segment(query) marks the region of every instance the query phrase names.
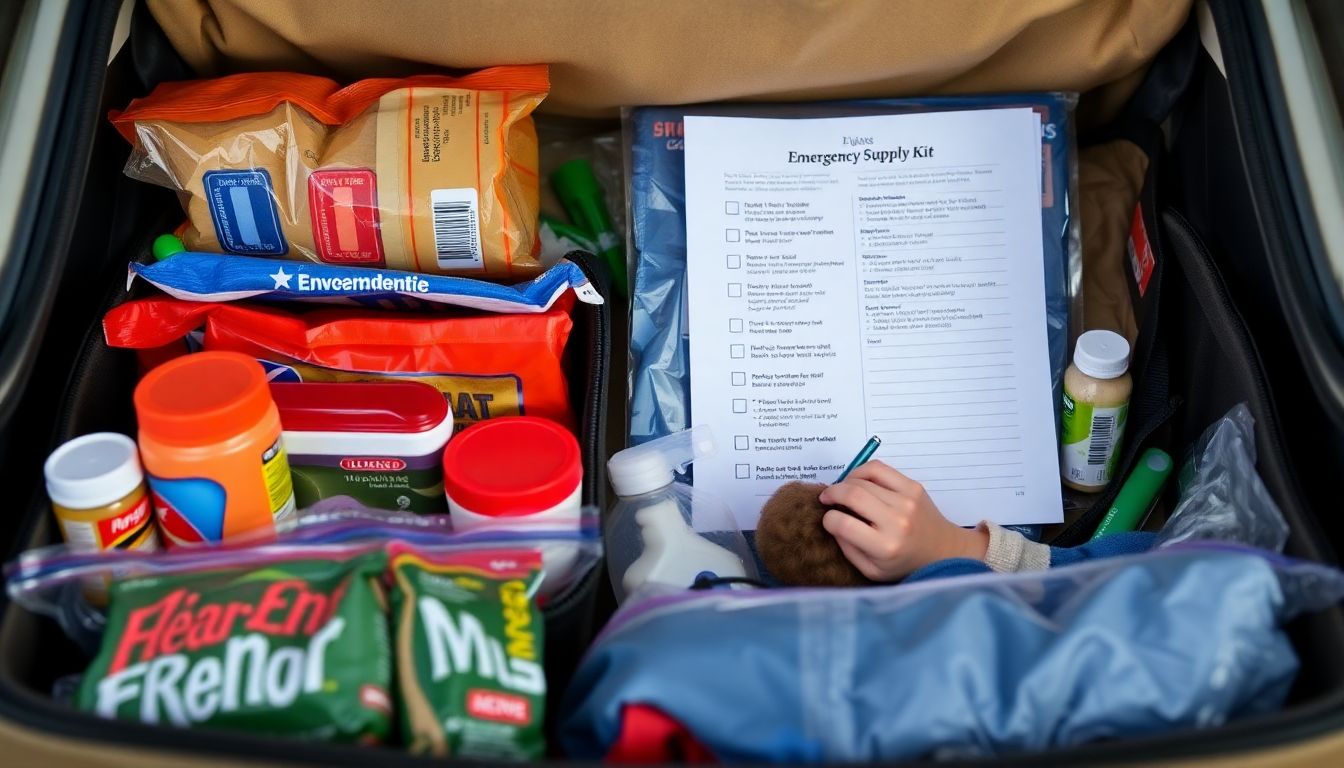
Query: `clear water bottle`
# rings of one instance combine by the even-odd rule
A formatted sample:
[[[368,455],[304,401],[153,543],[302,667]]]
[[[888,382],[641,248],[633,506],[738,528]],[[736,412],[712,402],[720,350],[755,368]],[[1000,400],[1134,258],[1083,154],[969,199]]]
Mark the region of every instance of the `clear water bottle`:
[[[687,589],[701,579],[756,579],[757,573],[751,552],[728,507],[719,499],[676,479],[693,462],[716,452],[710,428],[701,425],[618,452],[608,462],[608,474],[618,499],[605,528],[605,552],[617,602]]]

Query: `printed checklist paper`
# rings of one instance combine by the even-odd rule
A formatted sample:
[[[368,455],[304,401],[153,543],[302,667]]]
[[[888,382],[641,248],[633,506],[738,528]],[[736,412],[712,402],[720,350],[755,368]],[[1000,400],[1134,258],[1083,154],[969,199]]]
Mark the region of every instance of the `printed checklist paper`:
[[[1047,343],[1041,217],[1040,118],[1029,108],[812,120],[686,117],[685,125],[692,420],[712,426],[720,450],[713,460],[696,462],[695,484],[728,502],[743,529],[754,529],[761,505],[778,486],[791,479],[832,483],[872,434],[883,440],[875,456],[920,481],[949,520],[969,526],[985,518],[1003,524],[1061,522],[1062,511]]]

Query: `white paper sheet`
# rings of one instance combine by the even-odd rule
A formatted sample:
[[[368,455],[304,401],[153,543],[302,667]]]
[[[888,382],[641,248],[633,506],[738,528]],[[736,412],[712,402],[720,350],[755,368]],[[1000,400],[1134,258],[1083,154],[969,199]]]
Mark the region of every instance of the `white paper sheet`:
[[[685,119],[692,420],[712,425],[721,449],[713,460],[696,462],[694,483],[726,500],[744,529],[753,529],[762,503],[782,483],[795,478],[831,483],[872,434],[884,441],[876,456],[922,482],[946,517],[965,526],[986,519],[1003,524],[1060,522],[1062,510],[1047,346],[1041,220],[1040,119],[1028,108],[846,118],[793,120],[693,117]]]

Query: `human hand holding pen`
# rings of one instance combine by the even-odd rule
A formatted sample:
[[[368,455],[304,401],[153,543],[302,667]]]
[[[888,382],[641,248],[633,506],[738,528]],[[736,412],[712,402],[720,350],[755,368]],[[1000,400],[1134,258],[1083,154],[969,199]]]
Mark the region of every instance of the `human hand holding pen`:
[[[981,529],[966,529],[946,520],[919,483],[880,461],[870,461],[850,471],[844,480],[828,487],[818,497],[824,505],[843,507],[846,511],[831,508],[823,517],[823,526],[837,541],[845,557],[865,576],[875,581],[895,581],[930,563],[947,558],[961,557],[983,560],[988,546],[989,534]]]

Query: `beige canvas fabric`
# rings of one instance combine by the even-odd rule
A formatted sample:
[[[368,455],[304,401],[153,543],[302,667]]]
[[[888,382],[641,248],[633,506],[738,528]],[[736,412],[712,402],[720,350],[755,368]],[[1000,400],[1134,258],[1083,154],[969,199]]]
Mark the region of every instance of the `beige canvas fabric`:
[[[441,68],[470,69],[499,64],[543,62],[551,65],[552,89],[541,110],[581,116],[612,116],[620,106],[742,99],[793,100],[1029,90],[1084,91],[1077,116],[1083,129],[1112,115],[1141,79],[1147,63],[1188,18],[1191,0],[937,0],[680,0],[581,0],[462,2],[435,0],[148,0],[148,5],[174,45],[201,76],[270,69],[320,73],[348,80],[381,75],[398,76]],[[1123,273],[1128,224],[1145,166],[1142,153],[1132,145],[1109,144],[1080,153],[1084,252],[1084,328],[1113,328],[1134,339],[1135,323]]]
[[[550,63],[554,88],[542,109],[584,116],[612,115],[619,106],[741,99],[815,99],[1028,90],[1094,91],[1084,103],[1084,121],[1111,113],[1132,90],[1143,67],[1188,17],[1191,0],[682,0],[493,0],[486,2],[431,0],[148,0],[149,7],[171,41],[201,76],[268,69],[314,72],[344,79],[416,73],[441,67],[471,69],[500,64]]]

